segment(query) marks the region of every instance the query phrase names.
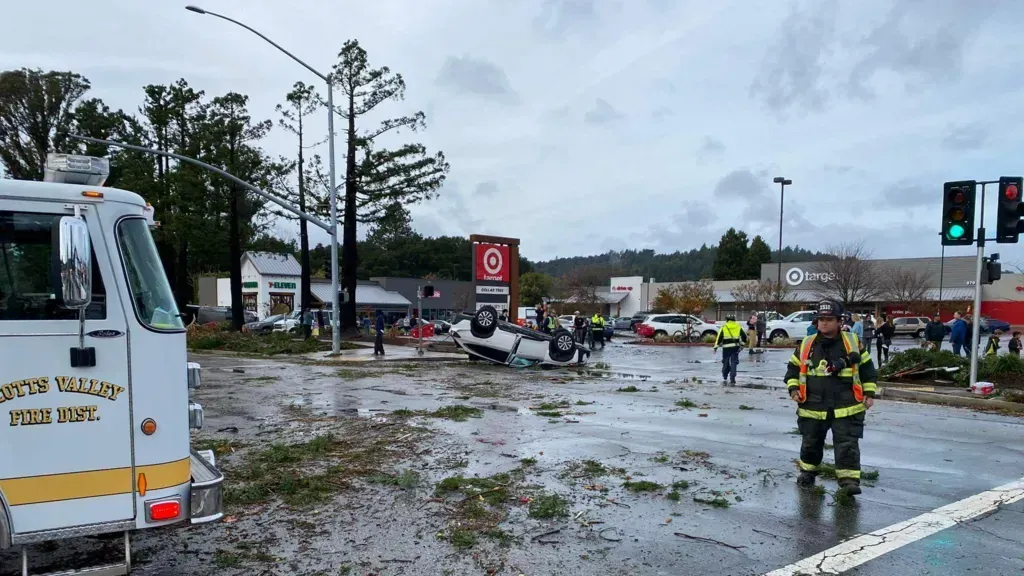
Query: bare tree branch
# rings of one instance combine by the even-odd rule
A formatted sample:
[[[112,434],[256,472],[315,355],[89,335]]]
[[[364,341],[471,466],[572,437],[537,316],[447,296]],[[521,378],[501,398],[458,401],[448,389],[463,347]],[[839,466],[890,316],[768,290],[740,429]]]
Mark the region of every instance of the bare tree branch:
[[[871,255],[862,242],[854,242],[829,247],[826,252],[831,258],[815,263],[814,270],[807,276],[815,275],[810,279],[821,282],[816,294],[819,298],[839,300],[845,306],[878,300],[885,293],[885,284],[878,268],[870,259]]]
[[[889,272],[884,279],[884,298],[894,304],[898,304],[906,310],[917,310],[923,303],[928,290],[929,275],[921,271],[898,269]]]

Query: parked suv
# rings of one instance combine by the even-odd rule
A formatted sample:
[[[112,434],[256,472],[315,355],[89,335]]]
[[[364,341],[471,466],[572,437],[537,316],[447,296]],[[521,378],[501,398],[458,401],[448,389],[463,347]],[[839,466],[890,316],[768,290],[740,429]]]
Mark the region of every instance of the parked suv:
[[[900,317],[893,319],[894,333],[897,336],[910,336],[920,338],[924,338],[925,327],[930,319],[926,317]]]
[[[662,315],[653,315],[647,318],[641,325],[645,327],[644,333],[650,333],[652,337],[663,336],[670,336],[675,340],[696,342],[705,337],[717,335],[719,327],[713,324],[708,323],[696,317],[684,314],[664,314]],[[640,328],[637,333],[640,334]]]

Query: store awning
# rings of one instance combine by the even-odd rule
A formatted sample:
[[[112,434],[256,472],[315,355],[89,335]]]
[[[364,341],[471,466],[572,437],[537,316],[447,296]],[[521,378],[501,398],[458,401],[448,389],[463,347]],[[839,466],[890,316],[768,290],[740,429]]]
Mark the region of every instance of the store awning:
[[[975,292],[973,288],[944,288],[941,292],[941,301],[973,301]],[[940,293],[938,289],[930,289],[925,292],[924,301],[940,301]]]
[[[357,284],[356,289],[356,306],[369,306],[381,308],[408,308],[413,304],[398,292],[389,291],[377,285],[369,284]],[[323,304],[329,306],[333,300],[332,296],[331,283],[311,283],[311,291],[313,296]]]
[[[629,292],[618,292],[614,293],[606,292],[597,292],[595,295],[601,304],[618,304],[625,299]],[[575,303],[579,301],[575,296],[574,296],[564,300],[565,303]]]

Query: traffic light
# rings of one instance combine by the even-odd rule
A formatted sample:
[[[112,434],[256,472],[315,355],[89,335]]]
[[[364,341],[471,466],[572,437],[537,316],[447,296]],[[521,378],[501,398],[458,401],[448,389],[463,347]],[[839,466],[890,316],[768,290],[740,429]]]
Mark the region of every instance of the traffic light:
[[[998,262],[999,258],[999,253],[993,253],[990,257],[984,258],[984,265],[982,269],[982,284],[991,284],[1001,279],[1001,263]]]
[[[949,246],[971,245],[974,241],[975,232],[974,227],[976,188],[976,181],[959,181],[955,182],[945,182],[944,187],[942,222],[942,245]]]
[[[1017,243],[1022,230],[1021,219],[1024,214],[1024,208],[1021,196],[1024,191],[1024,178],[1018,177],[1001,177],[999,181],[999,198],[997,214],[996,243]]]

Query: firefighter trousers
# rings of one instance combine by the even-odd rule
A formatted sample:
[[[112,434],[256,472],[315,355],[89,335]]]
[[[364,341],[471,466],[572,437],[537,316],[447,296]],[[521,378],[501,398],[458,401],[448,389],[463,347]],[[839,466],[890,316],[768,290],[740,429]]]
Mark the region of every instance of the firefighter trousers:
[[[836,477],[842,484],[851,483],[860,484],[860,456],[859,439],[863,438],[865,416],[864,412],[841,418],[835,418],[833,410],[829,410],[826,419],[822,420],[802,416],[798,417],[798,428],[802,436],[799,467],[802,471],[818,473],[824,454],[824,446],[827,434],[831,430],[834,449]]]

